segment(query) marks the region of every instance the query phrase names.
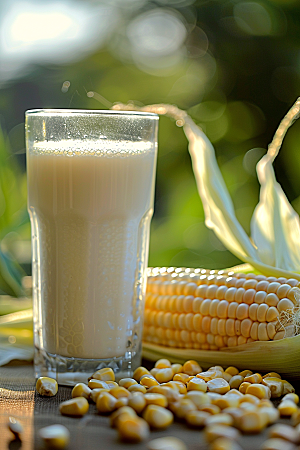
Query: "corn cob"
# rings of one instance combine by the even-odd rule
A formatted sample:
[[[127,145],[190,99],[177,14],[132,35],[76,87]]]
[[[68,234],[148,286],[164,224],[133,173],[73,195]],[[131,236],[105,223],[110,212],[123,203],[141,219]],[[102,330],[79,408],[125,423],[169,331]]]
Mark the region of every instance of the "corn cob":
[[[210,350],[217,350],[227,347],[232,347],[256,341],[280,340],[286,336],[286,331],[279,319],[286,312],[290,314],[299,308],[299,281],[293,278],[283,278],[267,277],[263,275],[248,274],[230,271],[220,271],[201,269],[157,268],[149,269],[147,285],[145,308],[144,341],[171,347]]]

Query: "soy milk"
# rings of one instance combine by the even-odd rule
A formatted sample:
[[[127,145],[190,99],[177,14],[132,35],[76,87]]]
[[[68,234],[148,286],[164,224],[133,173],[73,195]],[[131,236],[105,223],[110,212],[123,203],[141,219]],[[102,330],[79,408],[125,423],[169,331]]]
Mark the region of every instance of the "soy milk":
[[[153,211],[153,179],[155,171],[155,148],[148,143],[108,142],[99,140],[85,143],[73,141],[70,148],[67,141],[47,142],[35,146],[28,157],[28,208],[31,216],[33,252],[33,274],[35,311],[41,311],[34,317],[39,334],[40,346],[47,352],[67,357],[100,359],[124,355],[126,348],[135,337],[128,330],[141,327],[138,311],[141,307],[141,293],[145,288],[135,281],[136,273],[143,273],[146,267],[148,256],[147,252],[148,244],[144,234],[148,229]],[[138,253],[139,241],[144,243]]]

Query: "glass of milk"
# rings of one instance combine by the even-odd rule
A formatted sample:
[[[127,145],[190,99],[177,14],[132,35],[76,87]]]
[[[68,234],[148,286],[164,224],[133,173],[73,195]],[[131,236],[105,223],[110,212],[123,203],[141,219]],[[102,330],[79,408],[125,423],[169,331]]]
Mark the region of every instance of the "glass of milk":
[[[117,377],[130,376],[141,360],[141,346],[149,237],[149,229],[153,208],[157,145],[158,116],[150,113],[90,110],[31,110],[26,112],[26,134],[28,189],[28,209],[31,221],[35,356],[35,376],[50,376],[57,379],[61,384],[73,384],[79,381],[85,381],[98,369],[109,366],[115,371]]]

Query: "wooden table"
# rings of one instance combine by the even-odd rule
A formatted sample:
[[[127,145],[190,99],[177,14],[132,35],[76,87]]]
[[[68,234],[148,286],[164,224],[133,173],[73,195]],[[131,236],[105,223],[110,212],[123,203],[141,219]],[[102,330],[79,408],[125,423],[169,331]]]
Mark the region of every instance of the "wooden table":
[[[131,449],[142,450],[147,449],[147,442],[136,444],[124,444],[119,441],[117,431],[109,426],[109,418],[98,414],[94,404],[90,404],[90,412],[82,418],[71,418],[63,416],[59,413],[58,407],[59,403],[71,397],[71,388],[60,386],[58,393],[55,397],[47,398],[39,396],[35,391],[35,382],[32,364],[15,363],[0,367],[0,450],[42,450],[44,446],[38,435],[38,429],[53,424],[63,424],[69,429],[71,436],[69,450],[127,450]],[[203,431],[189,429],[183,422],[176,422],[165,431],[152,431],[149,440],[164,436],[175,436],[183,440],[187,446],[188,450],[208,450],[209,446],[205,441]],[[240,443],[244,450],[258,449],[267,436],[267,429],[262,434],[242,437]],[[13,416],[21,422],[24,428],[22,442],[16,441],[7,427],[8,416]]]

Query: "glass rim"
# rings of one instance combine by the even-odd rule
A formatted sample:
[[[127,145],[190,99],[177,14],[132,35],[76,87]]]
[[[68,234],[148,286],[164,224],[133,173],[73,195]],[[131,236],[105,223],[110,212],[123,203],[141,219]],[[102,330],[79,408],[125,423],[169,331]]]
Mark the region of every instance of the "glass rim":
[[[111,110],[97,110],[75,109],[65,109],[33,109],[25,111],[25,116],[58,116],[62,115],[69,116],[86,116],[90,115],[99,116],[132,116],[145,117],[150,119],[159,120],[159,115],[155,113],[139,111],[133,111]]]

